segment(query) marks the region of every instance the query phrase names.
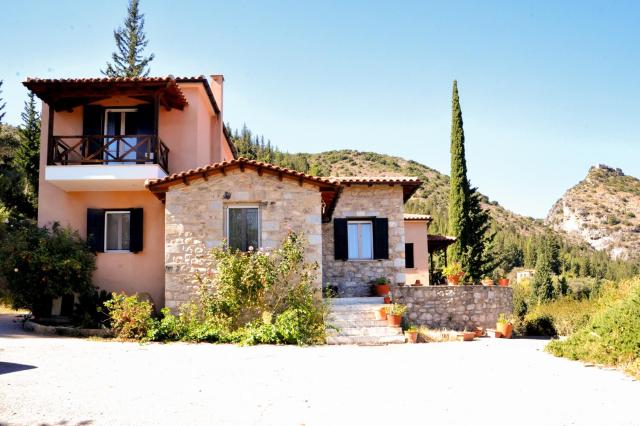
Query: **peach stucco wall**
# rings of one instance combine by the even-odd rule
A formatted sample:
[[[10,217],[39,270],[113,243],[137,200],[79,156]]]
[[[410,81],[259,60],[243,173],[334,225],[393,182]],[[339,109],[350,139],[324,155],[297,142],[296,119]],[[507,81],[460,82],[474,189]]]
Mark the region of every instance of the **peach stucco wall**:
[[[94,275],[94,284],[108,291],[124,291],[128,293],[149,293],[158,307],[164,306],[164,205],[148,191],[115,192],[111,191],[66,192],[43,180],[46,161],[48,118],[48,106],[43,103],[42,118],[38,223],[41,227],[56,222],[77,230],[82,237],[86,238],[86,217],[88,208],[143,208],[144,222],[143,251],[139,253],[97,253],[97,269]],[[216,114],[201,83],[180,85],[188,104],[182,111],[174,109],[168,111],[162,107],[159,113],[159,136],[169,148],[169,173],[197,167],[231,157],[229,148],[222,139],[222,119]],[[83,107],[76,107],[70,112],[54,112],[54,135],[83,135]],[[140,100],[124,97],[115,97],[97,103],[104,106],[131,106],[140,104]],[[222,102],[222,84],[212,88],[219,106]]]
[[[404,220],[405,236],[405,243],[414,243],[414,268],[405,268],[406,284],[413,284],[416,280],[420,280],[421,284],[425,285],[429,285],[429,272],[428,249],[428,228],[427,221],[410,221]]]

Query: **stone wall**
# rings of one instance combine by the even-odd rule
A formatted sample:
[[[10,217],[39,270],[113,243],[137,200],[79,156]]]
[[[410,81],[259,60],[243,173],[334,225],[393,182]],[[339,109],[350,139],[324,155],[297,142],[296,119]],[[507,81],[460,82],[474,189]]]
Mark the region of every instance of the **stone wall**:
[[[403,191],[400,185],[391,186],[387,185],[353,185],[344,188],[333,214],[333,218],[379,217],[388,219],[389,233],[389,259],[380,260],[336,260],[334,256],[334,233],[333,222],[322,224],[323,248],[323,282],[325,286],[329,284],[338,286],[341,297],[369,296],[372,281],[380,277],[386,277],[394,283],[404,282],[404,248]]]
[[[249,204],[258,205],[260,210],[261,246],[266,249],[273,248],[282,242],[289,230],[305,233],[308,243],[305,255],[308,262],[322,262],[321,195],[316,186],[306,183],[300,186],[298,181],[285,176],[281,182],[278,177],[265,173],[261,177],[253,169],[247,169],[243,172],[236,169],[227,172],[226,176],[221,174],[211,176],[206,180],[193,181],[188,185],[173,186],[166,194],[165,223],[165,306],[173,309],[190,300],[197,290],[197,284],[194,279],[196,273],[209,273],[213,271],[208,253],[212,248],[220,246],[225,238],[225,210],[230,205]],[[321,286],[321,269],[316,284]],[[225,200],[225,191],[231,195]]]
[[[512,310],[512,291],[511,287],[485,286],[424,286],[420,287],[396,287],[392,289],[395,302],[408,305],[407,318],[411,324],[426,326],[430,328],[444,328],[457,330],[472,329],[478,326],[488,328],[494,328],[498,317],[500,313],[511,314]]]

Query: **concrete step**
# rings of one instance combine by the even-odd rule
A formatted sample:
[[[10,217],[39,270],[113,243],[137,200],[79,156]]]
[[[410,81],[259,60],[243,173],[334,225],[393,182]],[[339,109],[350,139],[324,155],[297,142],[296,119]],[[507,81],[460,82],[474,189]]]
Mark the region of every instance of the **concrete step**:
[[[346,319],[334,319],[326,322],[330,325],[339,328],[365,327],[387,327],[387,320],[363,319],[350,320]]]
[[[379,345],[394,344],[405,343],[405,339],[404,335],[394,335],[390,336],[328,336],[326,340],[327,344],[339,345],[341,344],[364,345]]]
[[[360,311],[372,311],[382,307],[389,306],[382,303],[358,303],[356,304],[343,304],[331,305],[329,308],[330,312],[339,312]]]
[[[401,327],[346,327],[344,328],[339,328],[339,330],[327,329],[327,335],[334,336],[376,336],[381,337],[399,335],[403,335]]]
[[[338,305],[342,305],[365,304],[384,304],[384,297],[346,297],[344,298],[332,298],[330,301],[331,305],[337,306]]]

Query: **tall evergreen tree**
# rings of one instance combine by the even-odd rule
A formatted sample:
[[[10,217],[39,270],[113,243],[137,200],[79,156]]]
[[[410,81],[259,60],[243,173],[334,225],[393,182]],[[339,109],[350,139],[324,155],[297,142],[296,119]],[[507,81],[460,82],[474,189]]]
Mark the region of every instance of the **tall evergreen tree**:
[[[21,115],[22,119],[22,124],[19,129],[19,144],[15,153],[14,162],[16,169],[20,171],[26,180],[26,191],[33,196],[35,201],[38,189],[39,159],[40,137],[41,124],[40,121],[40,115],[36,107],[35,97],[33,92],[29,92],[28,99],[25,103],[24,110]]]
[[[462,264],[468,278],[475,282],[479,281],[482,277],[491,273],[496,266],[496,260],[492,255],[494,250],[493,241],[495,235],[490,229],[491,225],[488,211],[484,210],[481,205],[481,195],[477,192],[477,188],[472,188],[469,200],[468,215],[469,219],[468,240],[468,244]]]
[[[2,124],[2,121],[5,115],[4,109],[6,105],[6,104],[0,96],[0,124]],[[3,80],[0,80],[0,88],[1,88],[3,84]],[[1,96],[2,92],[0,89],[0,94]]]
[[[154,58],[153,53],[147,57],[143,57],[143,50],[147,47],[148,41],[144,32],[144,14],[139,12],[139,0],[130,0],[127,11],[127,16],[124,22],[124,27],[120,27],[114,31],[114,36],[116,43],[117,52],[112,52],[112,59],[113,63],[108,62],[105,70],[100,72],[109,77],[143,77],[148,76],[150,71],[149,64]]]
[[[448,233],[457,238],[456,242],[449,247],[448,252],[450,260],[464,262],[466,255],[470,227],[469,204],[471,190],[467,175],[467,171],[465,155],[463,121],[458,92],[457,81],[453,81],[451,139],[450,151],[451,155],[450,189],[448,215]]]

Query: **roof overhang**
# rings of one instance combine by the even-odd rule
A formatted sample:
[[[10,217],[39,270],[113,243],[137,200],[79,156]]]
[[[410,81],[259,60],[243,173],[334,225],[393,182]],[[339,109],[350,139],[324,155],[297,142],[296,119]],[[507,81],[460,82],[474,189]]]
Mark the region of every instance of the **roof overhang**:
[[[360,185],[372,186],[377,185],[386,185],[393,186],[398,185],[402,187],[403,193],[403,201],[406,202],[418,189],[422,183],[417,177],[393,176],[367,177],[359,176],[347,176],[343,177],[333,177],[338,181],[345,186]]]
[[[166,193],[174,185],[188,185],[192,182],[201,179],[205,180],[214,175],[225,176],[229,171],[238,169],[242,172],[249,171],[256,172],[259,176],[268,175],[276,176],[281,180],[287,179],[296,181],[301,186],[305,183],[316,186],[321,193],[322,205],[322,219],[324,223],[330,221],[342,188],[340,183],[328,178],[314,176],[270,164],[244,158],[239,158],[230,161],[226,161],[170,175],[164,178],[147,181],[145,187],[157,196],[164,203]]]
[[[431,223],[433,220],[432,216],[423,214],[409,214],[405,213],[403,216],[404,221],[422,221],[426,222]]]
[[[117,96],[125,96],[150,102],[154,101],[157,96],[160,104],[168,109],[177,109],[182,110],[188,103],[178,83],[183,82],[204,82],[208,88],[208,83],[204,77],[178,78],[168,77],[102,78],[84,78],[50,79],[29,78],[22,83],[39,98],[58,111],[70,110],[80,105],[84,105]]]

